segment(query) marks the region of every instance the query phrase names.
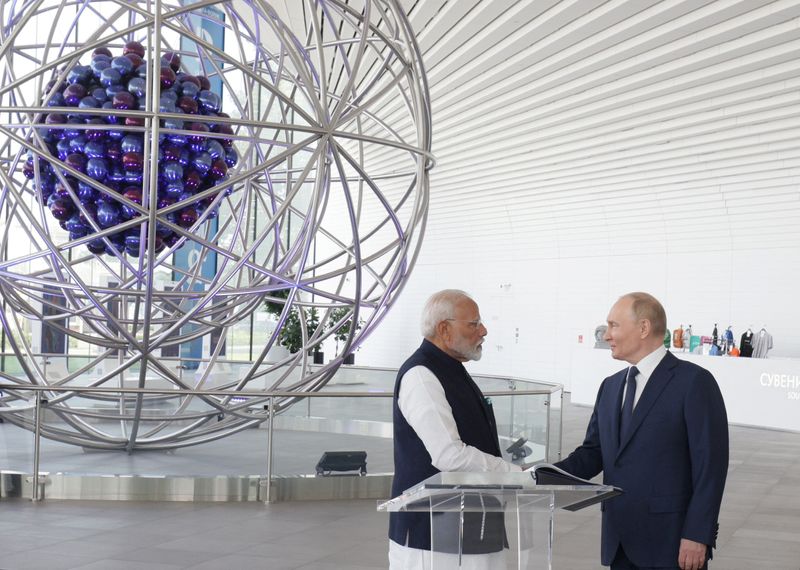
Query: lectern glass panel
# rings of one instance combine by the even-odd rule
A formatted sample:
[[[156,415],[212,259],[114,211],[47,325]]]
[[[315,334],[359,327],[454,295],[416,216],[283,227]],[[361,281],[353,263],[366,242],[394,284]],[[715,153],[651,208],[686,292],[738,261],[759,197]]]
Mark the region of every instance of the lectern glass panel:
[[[427,557],[426,570],[475,570],[516,569],[535,570],[551,568],[553,535],[553,516],[556,509],[576,510],[617,494],[619,490],[612,487],[600,485],[536,485],[529,473],[440,473],[426,480],[394,499],[379,504],[378,509],[390,512],[413,512],[428,511],[431,523],[431,551]]]

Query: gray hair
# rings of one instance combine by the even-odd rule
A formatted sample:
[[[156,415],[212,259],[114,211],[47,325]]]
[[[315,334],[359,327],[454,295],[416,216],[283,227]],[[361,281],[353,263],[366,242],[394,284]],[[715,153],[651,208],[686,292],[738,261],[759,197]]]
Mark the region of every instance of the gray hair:
[[[454,289],[446,289],[433,294],[429,298],[425,304],[422,312],[421,323],[421,332],[424,338],[434,338],[436,334],[436,326],[441,322],[448,319],[453,318],[455,307],[461,300],[466,299],[473,300],[465,291]]]

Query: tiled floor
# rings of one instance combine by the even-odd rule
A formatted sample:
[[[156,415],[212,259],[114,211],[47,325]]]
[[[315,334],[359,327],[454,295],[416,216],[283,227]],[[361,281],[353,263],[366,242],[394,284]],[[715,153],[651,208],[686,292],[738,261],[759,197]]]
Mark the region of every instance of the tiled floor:
[[[0,566],[3,570],[58,569],[107,570],[249,569],[362,570],[386,568],[386,515],[376,512],[374,501],[328,502],[194,504],[52,501],[35,504],[25,500],[0,501]],[[800,434],[732,427],[731,467],[721,519],[719,547],[712,568],[716,570],[800,570],[800,449]],[[599,569],[599,508],[593,507],[580,512],[558,514],[555,569],[564,570]],[[589,409],[566,405],[564,426],[565,452],[580,442],[589,414]]]

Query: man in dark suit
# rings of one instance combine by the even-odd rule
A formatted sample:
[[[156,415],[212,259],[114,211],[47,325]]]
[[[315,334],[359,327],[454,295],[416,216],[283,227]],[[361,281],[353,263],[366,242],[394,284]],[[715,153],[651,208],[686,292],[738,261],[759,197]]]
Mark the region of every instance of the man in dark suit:
[[[678,359],[666,350],[662,342],[666,329],[665,310],[655,298],[645,293],[630,293],[620,298],[609,313],[606,337],[614,358],[628,362],[631,366],[604,380],[601,385],[583,444],[557,466],[582,478],[592,478],[602,471],[604,483],[621,487],[625,492],[603,504],[601,562],[615,570],[665,568],[687,570],[705,569],[716,539],[719,512],[728,468],[728,433],[726,409],[718,386],[712,374],[695,364]]]

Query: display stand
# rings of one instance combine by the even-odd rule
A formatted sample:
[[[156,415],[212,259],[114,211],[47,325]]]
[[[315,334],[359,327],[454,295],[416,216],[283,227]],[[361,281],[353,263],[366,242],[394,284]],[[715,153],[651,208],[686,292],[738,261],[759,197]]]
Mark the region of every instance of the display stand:
[[[619,494],[620,490],[614,487],[602,485],[537,485],[529,472],[510,473],[440,473],[429,478],[395,498],[378,504],[378,511],[395,512],[428,512],[431,520],[431,535],[430,570],[464,568],[551,569],[555,510],[561,509],[575,511]]]

